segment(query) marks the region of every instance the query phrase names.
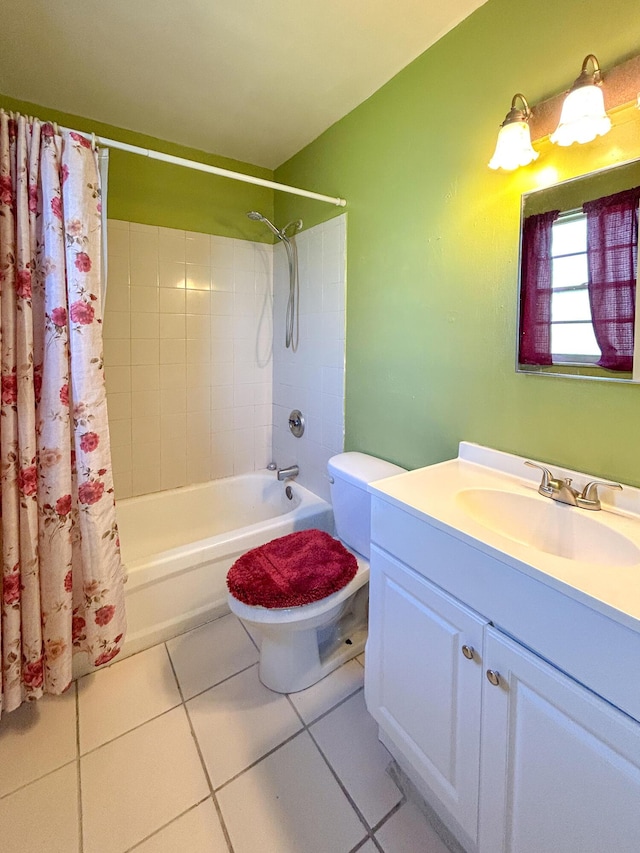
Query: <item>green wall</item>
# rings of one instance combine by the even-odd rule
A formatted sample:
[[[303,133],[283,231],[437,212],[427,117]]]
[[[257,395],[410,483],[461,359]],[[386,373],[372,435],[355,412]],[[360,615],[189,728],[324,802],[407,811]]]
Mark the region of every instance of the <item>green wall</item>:
[[[519,213],[520,195],[551,179],[562,179],[640,154],[640,114],[636,112],[603,140],[566,151],[546,143],[535,166],[510,174],[493,172],[487,168],[498,130],[515,92],[523,91],[532,105],[569,87],[579,72],[584,55],[594,51],[605,70],[637,52],[640,13],[637,0],[611,0],[606,5],[592,0],[491,0],[342,120],[276,171],[276,179],[341,195],[348,200],[346,447],[370,452],[412,468],[456,456],[458,442],[463,439],[640,485],[640,386],[514,373]],[[276,195],[276,220],[285,221],[302,215],[307,226],[341,212],[331,207]]]
[[[246,218],[246,211],[257,209],[269,218],[273,216],[274,194],[272,190],[192,170],[113,149],[110,153],[108,207],[108,217],[117,219],[262,242],[272,242],[271,234],[265,227]],[[62,125],[128,143],[273,181],[273,172],[264,168],[217,156],[94,121],[0,95],[0,107],[56,122]]]

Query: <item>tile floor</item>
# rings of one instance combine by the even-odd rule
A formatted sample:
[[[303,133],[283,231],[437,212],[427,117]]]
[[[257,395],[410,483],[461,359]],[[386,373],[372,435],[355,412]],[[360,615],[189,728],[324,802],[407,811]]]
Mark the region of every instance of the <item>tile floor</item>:
[[[416,807],[406,801],[385,770],[391,757],[377,739],[377,727],[364,707],[362,663],[354,659],[318,684],[302,692],[285,696],[268,691],[258,680],[256,646],[237,618],[229,615],[81,679],[66,696],[26,705],[0,719],[0,850],[17,853],[241,853],[447,853],[447,848]]]

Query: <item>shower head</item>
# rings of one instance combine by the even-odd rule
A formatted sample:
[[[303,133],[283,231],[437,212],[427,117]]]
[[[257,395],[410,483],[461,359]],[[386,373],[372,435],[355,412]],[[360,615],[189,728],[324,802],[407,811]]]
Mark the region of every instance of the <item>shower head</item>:
[[[254,221],[260,221],[264,222],[277,238],[288,243],[288,239],[284,233],[278,230],[272,222],[263,215],[256,211],[251,211],[247,213],[248,218]]]

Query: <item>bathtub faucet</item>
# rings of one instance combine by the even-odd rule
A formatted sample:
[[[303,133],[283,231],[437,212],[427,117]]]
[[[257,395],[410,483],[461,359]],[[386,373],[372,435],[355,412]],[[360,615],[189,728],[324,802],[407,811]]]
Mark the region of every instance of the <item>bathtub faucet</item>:
[[[285,468],[279,468],[277,471],[277,479],[281,481],[298,476],[299,472],[299,466],[295,464]]]

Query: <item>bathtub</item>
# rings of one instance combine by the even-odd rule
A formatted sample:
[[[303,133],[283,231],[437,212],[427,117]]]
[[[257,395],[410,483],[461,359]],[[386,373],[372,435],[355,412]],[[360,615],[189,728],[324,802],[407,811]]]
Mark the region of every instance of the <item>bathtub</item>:
[[[126,598],[128,629],[123,655],[130,655],[228,612],[226,580],[227,571],[241,554],[272,539],[299,530],[315,527],[333,533],[333,516],[330,504],[294,482],[278,482],[275,474],[264,471],[117,501],[117,514],[122,554],[127,573]],[[292,498],[286,496],[286,485],[291,486]]]

